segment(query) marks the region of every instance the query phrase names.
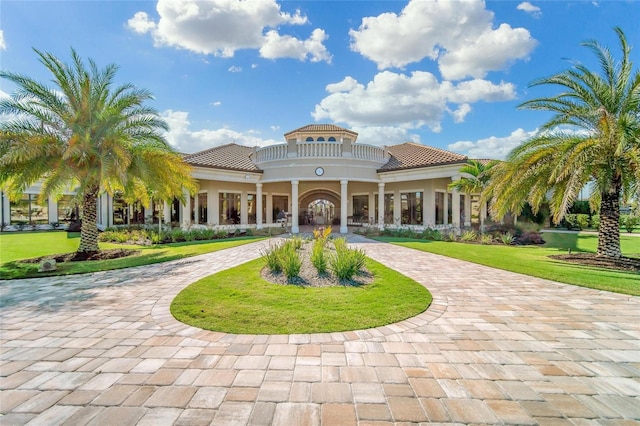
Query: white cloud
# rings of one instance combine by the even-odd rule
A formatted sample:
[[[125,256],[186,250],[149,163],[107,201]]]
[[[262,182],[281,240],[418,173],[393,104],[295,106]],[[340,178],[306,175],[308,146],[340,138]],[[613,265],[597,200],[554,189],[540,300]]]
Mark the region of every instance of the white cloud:
[[[6,42],[5,42],[3,30],[0,30],[0,50],[6,50]]]
[[[518,3],[517,9],[523,11],[532,15],[533,17],[538,18],[542,16],[542,13],[540,7],[535,6],[530,3],[531,2],[526,1],[519,4]]]
[[[306,41],[278,33],[282,25],[301,25],[309,22],[298,10],[294,15],[281,11],[280,5],[274,0],[248,1],[224,0],[158,0],[156,7],[159,17],[157,23],[144,12],[138,12],[126,23],[130,29],[140,34],[151,33],[156,46],[169,46],[186,49],[201,54],[225,57],[233,57],[236,50],[245,49],[258,49],[264,57],[272,59],[287,57],[294,57],[304,61],[308,56],[313,61],[330,61],[330,56],[322,43],[326,38],[323,30],[317,28]]]
[[[162,118],[168,123],[170,128],[169,132],[165,135],[168,142],[176,149],[180,152],[187,153],[191,153],[230,143],[235,143],[248,146],[262,146],[284,142],[271,139],[264,139],[259,136],[259,132],[254,130],[250,130],[243,132],[233,130],[228,128],[193,130],[190,129],[191,124],[188,116],[188,112],[168,110],[162,113]]]
[[[516,93],[514,84],[502,82],[498,84],[483,80],[472,80],[455,84],[448,81],[441,82],[430,72],[416,71],[408,75],[384,71],[375,76],[366,86],[349,76],[340,82],[327,85],[326,89],[330,94],[318,103],[312,115],[316,121],[327,120],[337,122],[348,123],[351,127],[360,126],[399,126],[406,129],[417,128],[427,125],[435,132],[441,131],[441,122],[446,112],[451,114],[456,121],[462,121],[465,115],[471,111],[471,103],[482,101],[503,101],[515,98]]]
[[[233,65],[235,66],[228,67],[228,71],[232,73],[237,73],[242,71],[242,67]]]
[[[223,103],[220,101],[215,101],[211,103],[212,106],[216,106],[216,107],[221,105]]]
[[[442,75],[447,79],[461,79],[467,77],[482,78],[490,71],[505,69],[514,59],[526,59],[537,43],[524,28],[511,28],[507,23],[493,29],[494,14],[486,9],[483,1],[438,1],[411,0],[400,14],[384,13],[375,17],[365,17],[357,30],[350,30],[351,49],[377,63],[379,69],[394,67],[403,68],[408,64],[429,58],[438,62]]]
[[[373,126],[361,127],[355,126],[350,129],[358,133],[358,142],[373,145],[377,145],[381,146],[386,145],[393,145],[408,142],[413,142],[420,143],[420,136],[416,134],[411,134],[409,129],[397,126]]]
[[[460,153],[466,155],[470,158],[481,159],[505,159],[511,150],[537,134],[539,130],[527,131],[519,128],[507,136],[499,137],[493,136],[475,141],[460,141],[448,145],[448,150]]]
[[[294,37],[287,35],[282,36],[276,30],[272,30],[267,33],[265,37],[265,42],[260,49],[260,55],[265,58],[270,59],[285,58],[285,57],[297,59],[303,61],[310,57],[311,62],[325,61],[331,63],[331,57],[323,43],[328,38],[323,29],[315,29],[307,40],[300,40]]]

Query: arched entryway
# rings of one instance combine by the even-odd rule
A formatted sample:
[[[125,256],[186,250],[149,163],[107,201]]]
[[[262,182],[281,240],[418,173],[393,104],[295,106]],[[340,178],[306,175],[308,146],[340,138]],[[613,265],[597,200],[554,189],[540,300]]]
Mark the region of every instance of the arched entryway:
[[[314,189],[302,194],[299,199],[299,206],[300,218],[299,223],[302,225],[328,225],[335,224],[340,218],[340,196],[334,192],[326,189]]]

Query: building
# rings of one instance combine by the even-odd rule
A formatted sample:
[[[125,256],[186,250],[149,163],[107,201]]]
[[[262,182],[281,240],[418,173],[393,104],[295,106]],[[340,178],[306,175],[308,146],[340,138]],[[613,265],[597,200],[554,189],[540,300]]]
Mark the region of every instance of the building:
[[[393,226],[431,227],[435,228],[469,226],[473,217],[478,215],[477,198],[448,189],[448,184],[460,177],[459,169],[467,160],[466,156],[411,142],[383,147],[360,143],[356,132],[332,124],[311,124],[284,134],[285,143],[253,148],[233,143],[186,155],[185,159],[193,168],[193,175],[200,187],[194,197],[186,193],[186,203],[156,203],[152,206],[129,205],[119,198],[104,194],[99,198],[98,223],[101,228],[119,225],[161,221],[185,227],[220,227],[261,228],[282,225],[285,220],[295,234],[305,225],[335,225],[344,234],[351,225],[380,227]],[[72,203],[72,193],[68,193],[58,200],[52,199],[44,206],[37,203],[38,186],[26,190],[20,202],[10,203],[6,196],[2,197],[2,222],[18,228],[22,224],[47,226],[75,219],[79,213]]]

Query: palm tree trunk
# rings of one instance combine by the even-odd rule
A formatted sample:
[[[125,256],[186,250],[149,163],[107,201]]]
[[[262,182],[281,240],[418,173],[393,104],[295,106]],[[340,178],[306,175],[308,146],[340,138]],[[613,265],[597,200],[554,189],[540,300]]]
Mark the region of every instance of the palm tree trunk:
[[[83,197],[83,213],[81,229],[80,245],[73,260],[82,260],[99,251],[98,240],[97,217],[97,198],[99,188],[96,186],[86,191]]]
[[[618,258],[622,257],[620,245],[619,220],[620,216],[619,201],[620,194],[619,185],[616,185],[616,190],[612,192],[604,191],[601,196],[600,215],[600,226],[598,232],[598,239],[597,256]]]

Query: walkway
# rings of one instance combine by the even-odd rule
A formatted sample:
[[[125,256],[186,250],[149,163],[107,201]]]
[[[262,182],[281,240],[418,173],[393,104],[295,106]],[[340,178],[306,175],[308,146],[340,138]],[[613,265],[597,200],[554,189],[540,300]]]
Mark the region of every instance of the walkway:
[[[260,242],[175,262],[81,276],[1,282],[0,395],[1,424],[58,424],[233,425],[237,424],[332,425],[434,422],[540,424],[585,424],[594,419],[600,424],[632,424],[624,419],[640,419],[640,298],[564,285],[359,238],[368,255],[416,279],[431,291],[435,301],[425,313],[403,322],[370,330],[314,335],[227,335],[188,327],[171,318],[169,302],[183,287],[200,278],[256,257],[267,242]]]

